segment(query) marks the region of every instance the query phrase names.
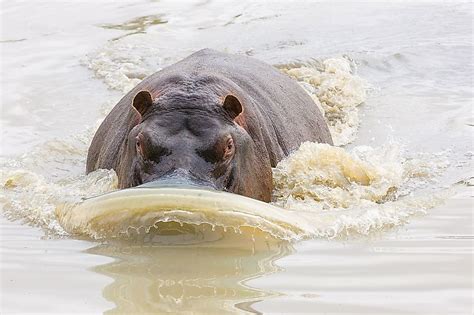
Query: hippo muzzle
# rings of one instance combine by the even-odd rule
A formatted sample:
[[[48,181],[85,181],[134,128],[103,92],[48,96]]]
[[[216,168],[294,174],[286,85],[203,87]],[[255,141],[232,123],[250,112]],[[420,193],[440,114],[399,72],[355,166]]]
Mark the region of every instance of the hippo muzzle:
[[[217,190],[215,184],[207,180],[199,178],[193,174],[189,170],[181,169],[176,169],[158,178],[149,181],[137,187],[155,187],[153,188],[162,187],[190,187]]]

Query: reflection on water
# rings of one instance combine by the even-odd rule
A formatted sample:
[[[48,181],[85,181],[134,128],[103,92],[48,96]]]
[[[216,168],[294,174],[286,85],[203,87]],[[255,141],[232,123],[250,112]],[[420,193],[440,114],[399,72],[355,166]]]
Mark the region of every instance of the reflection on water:
[[[94,271],[112,278],[113,282],[103,289],[103,297],[115,304],[115,308],[105,312],[109,314],[126,313],[161,313],[166,312],[181,313],[185,312],[202,313],[242,313],[242,311],[257,313],[251,306],[256,302],[278,294],[250,287],[244,283],[248,280],[278,271],[280,268],[275,265],[276,260],[293,252],[291,244],[260,238],[253,239],[252,235],[226,232],[224,238],[214,242],[176,246],[165,246],[154,243],[144,244],[140,242],[117,242],[100,245],[86,251],[89,253],[116,258],[114,262],[95,267]]]
[[[127,31],[131,31],[131,32],[117,38],[112,40],[117,40],[126,36],[133,35],[131,34],[145,33],[146,29],[153,25],[164,24],[168,22],[160,15],[149,15],[145,16],[138,17],[120,24],[104,24],[98,25],[105,29],[111,29]]]
[[[12,43],[21,42],[26,40],[26,38],[22,38],[20,39],[14,39],[4,40],[0,40],[0,43]]]

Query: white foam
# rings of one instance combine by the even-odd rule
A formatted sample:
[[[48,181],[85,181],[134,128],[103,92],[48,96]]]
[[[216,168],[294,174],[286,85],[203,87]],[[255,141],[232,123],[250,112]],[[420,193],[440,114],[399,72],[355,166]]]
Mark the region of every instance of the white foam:
[[[100,50],[90,55],[81,62],[94,72],[96,76],[104,81],[109,87],[126,93],[134,87],[146,77],[162,68],[163,61],[160,57],[159,50],[143,43],[143,41],[130,41],[126,42],[120,41],[111,41]]]
[[[399,145],[392,143],[379,148],[361,146],[348,150],[327,145],[307,142],[302,145],[299,150],[278,164],[274,171],[274,204],[298,213],[314,223],[314,234],[333,237],[342,235],[367,234],[404,223],[413,215],[423,213],[443,200],[446,193],[422,191],[419,189],[426,188],[449,164],[445,154],[434,155],[418,154],[408,159]]]
[[[355,140],[360,121],[357,107],[366,100],[369,85],[365,80],[354,74],[356,64],[345,58],[340,57],[338,58],[331,58],[320,61],[314,61],[310,63],[290,65],[280,65],[279,68],[290,76],[297,80],[302,87],[306,90],[324,114],[330,130],[335,145],[339,146],[347,144]]]

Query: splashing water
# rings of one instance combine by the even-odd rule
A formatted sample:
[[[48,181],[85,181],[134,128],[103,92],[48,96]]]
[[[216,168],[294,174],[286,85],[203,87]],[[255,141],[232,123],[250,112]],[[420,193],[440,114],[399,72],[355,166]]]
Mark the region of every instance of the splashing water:
[[[373,148],[366,146],[359,146],[349,151],[328,145],[306,142],[301,145],[300,149],[278,164],[273,172],[274,176],[274,204],[305,217],[313,222],[314,234],[320,236],[335,237],[340,235],[361,234],[367,235],[371,232],[402,224],[412,215],[425,213],[426,209],[436,205],[445,197],[431,193],[415,196],[416,190],[428,186],[449,164],[445,153],[438,155],[436,159],[419,153],[412,158],[405,157],[403,151],[399,145],[393,143],[379,148]]]
[[[366,99],[369,86],[367,82],[353,73],[356,65],[345,58],[330,58],[320,62],[314,61],[313,63],[278,66],[281,70],[298,81],[301,86],[309,93],[312,98],[324,114],[330,130],[335,145],[339,146],[347,144],[355,140],[357,131],[359,124],[359,118],[357,106],[363,103]]]
[[[66,234],[57,221],[54,211],[58,204],[67,200],[78,200],[114,190],[117,186],[117,178],[114,170],[101,170],[87,175],[83,175],[88,144],[93,134],[90,130],[86,130],[83,135],[67,139],[49,141],[16,159],[5,159],[0,162],[0,181],[1,185],[0,204],[4,215],[11,220],[20,220],[32,226],[41,227],[47,235],[62,235]]]
[[[82,64],[86,66],[94,72],[96,76],[104,81],[110,88],[118,90],[125,93],[133,88],[147,76],[161,69],[163,61],[159,56],[159,51],[143,43],[125,44],[112,42],[100,51],[82,60]],[[139,55],[130,53],[131,50],[138,50],[142,53]],[[146,62],[153,59],[153,62]]]

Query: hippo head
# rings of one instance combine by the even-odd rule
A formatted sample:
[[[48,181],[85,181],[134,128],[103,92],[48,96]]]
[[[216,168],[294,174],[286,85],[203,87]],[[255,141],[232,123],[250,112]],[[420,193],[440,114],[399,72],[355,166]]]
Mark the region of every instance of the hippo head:
[[[129,132],[127,144],[127,152],[130,168],[126,182],[123,186],[137,186],[145,184],[179,184],[208,187],[219,190],[238,191],[245,176],[241,176],[242,168],[248,161],[249,152],[252,148],[252,139],[242,127],[237,124],[235,120],[244,111],[241,102],[233,95],[228,95],[222,98],[184,94],[161,95],[154,100],[148,91],[139,91],[133,99],[133,106],[140,116],[139,123]]]

